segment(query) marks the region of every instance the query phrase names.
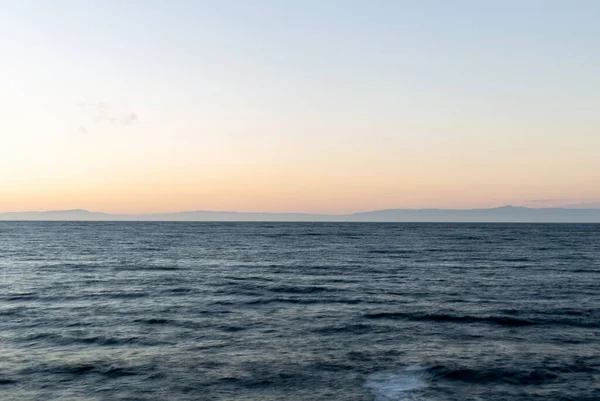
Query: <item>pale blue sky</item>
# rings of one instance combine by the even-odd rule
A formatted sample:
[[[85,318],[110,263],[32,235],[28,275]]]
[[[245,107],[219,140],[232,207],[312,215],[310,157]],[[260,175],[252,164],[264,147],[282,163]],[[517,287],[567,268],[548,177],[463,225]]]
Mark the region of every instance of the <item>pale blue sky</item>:
[[[149,170],[183,186],[195,184],[186,174],[220,180],[220,171],[231,189],[216,186],[207,205],[206,194],[187,194],[194,202],[180,204],[168,199],[143,209],[218,208],[220,198],[235,197],[247,200],[227,207],[241,209],[290,209],[340,211],[377,207],[484,206],[541,198],[594,201],[600,197],[600,163],[596,154],[600,146],[600,1],[63,1],[0,0],[0,105],[7,115],[0,123],[4,146],[2,170],[19,170],[30,187],[15,186],[8,195],[15,199],[5,209],[32,195],[41,178],[58,180],[60,185],[74,185],[81,180],[109,192],[118,190],[107,185],[105,175],[123,174],[138,183]],[[291,189],[286,199],[270,195],[282,181],[317,192],[333,185],[347,189],[339,199],[333,194],[304,203],[288,201],[298,197]],[[249,177],[242,186],[236,179],[253,170],[261,178],[262,193],[232,191],[233,187],[254,186]],[[76,107],[80,103],[108,103],[110,116],[100,119],[93,107]],[[354,193],[363,185],[373,190],[373,202]],[[77,152],[82,159],[62,164],[51,161]],[[133,114],[138,118],[130,125],[109,123]],[[450,177],[457,177],[456,190],[444,187]],[[466,189],[480,187],[479,196],[466,196]],[[85,161],[80,178],[72,172]],[[107,207],[120,209],[116,200]],[[40,161],[31,167],[29,157]]]

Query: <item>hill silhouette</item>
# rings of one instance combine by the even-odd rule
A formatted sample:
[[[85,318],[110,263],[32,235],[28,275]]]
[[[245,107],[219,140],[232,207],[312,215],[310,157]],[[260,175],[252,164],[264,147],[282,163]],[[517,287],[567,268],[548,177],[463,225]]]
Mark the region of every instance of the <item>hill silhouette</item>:
[[[347,214],[266,213],[257,213],[218,211],[189,211],[173,213],[141,214],[113,214],[87,211],[82,209],[33,212],[16,212],[0,213],[0,220],[9,221],[245,221],[332,222],[513,222],[568,223],[600,223],[600,209],[570,208],[536,208],[505,206],[496,208],[478,209],[389,209]]]

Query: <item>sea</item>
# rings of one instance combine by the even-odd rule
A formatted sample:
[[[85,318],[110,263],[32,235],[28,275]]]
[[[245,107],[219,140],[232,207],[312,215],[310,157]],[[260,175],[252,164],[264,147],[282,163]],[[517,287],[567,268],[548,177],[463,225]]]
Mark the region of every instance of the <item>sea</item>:
[[[0,222],[0,401],[53,400],[232,400],[236,401],[305,400],[360,401],[443,400],[600,400],[600,224],[250,223],[170,222]]]

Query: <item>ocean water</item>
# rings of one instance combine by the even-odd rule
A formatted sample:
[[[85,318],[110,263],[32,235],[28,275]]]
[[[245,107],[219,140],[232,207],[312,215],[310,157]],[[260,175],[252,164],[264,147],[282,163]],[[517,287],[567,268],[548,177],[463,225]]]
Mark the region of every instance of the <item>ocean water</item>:
[[[120,223],[0,222],[0,400],[15,400],[356,400],[600,400],[600,225],[458,224],[232,223]]]

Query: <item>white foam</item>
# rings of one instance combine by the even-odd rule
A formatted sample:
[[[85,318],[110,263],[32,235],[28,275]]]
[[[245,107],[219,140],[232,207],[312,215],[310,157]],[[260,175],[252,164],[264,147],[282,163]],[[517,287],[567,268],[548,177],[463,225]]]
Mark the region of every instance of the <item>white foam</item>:
[[[374,396],[374,401],[396,401],[415,400],[414,391],[425,387],[426,383],[424,377],[425,369],[421,367],[407,367],[401,370],[392,372],[379,372],[371,375],[367,378],[366,385],[370,390]]]

